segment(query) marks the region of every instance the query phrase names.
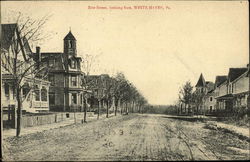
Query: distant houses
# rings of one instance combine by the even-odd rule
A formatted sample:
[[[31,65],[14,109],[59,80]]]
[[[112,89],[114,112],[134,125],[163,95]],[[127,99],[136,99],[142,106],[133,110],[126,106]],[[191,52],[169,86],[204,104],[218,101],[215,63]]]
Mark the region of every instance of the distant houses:
[[[202,74],[200,76],[195,87],[196,87],[196,91],[202,92],[204,93],[203,100],[203,101],[199,109],[200,111],[196,113],[203,113],[207,114],[221,112],[226,112],[231,113],[239,111],[242,111],[247,112],[250,106],[249,86],[249,65],[248,63],[247,67],[239,68],[230,68],[228,74],[229,75],[217,76],[216,75],[215,82],[215,83],[210,82],[206,81],[205,80]]]

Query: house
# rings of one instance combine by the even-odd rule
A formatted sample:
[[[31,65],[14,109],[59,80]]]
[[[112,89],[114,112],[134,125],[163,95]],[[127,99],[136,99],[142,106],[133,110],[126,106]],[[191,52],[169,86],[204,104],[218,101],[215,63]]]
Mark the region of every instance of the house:
[[[198,99],[200,96],[200,101],[196,101],[196,102],[200,102],[199,108],[193,109],[196,110],[196,113],[202,113],[200,112],[207,113],[212,113],[215,109],[216,102],[215,101],[214,96],[215,98],[214,83],[210,81],[205,81],[202,72],[199,78],[195,87],[196,87],[196,94],[199,94]]]
[[[216,106],[216,110],[221,110],[225,109],[225,104],[224,100],[220,99],[219,97],[223,96],[227,94],[227,76],[225,75],[221,76],[216,76],[215,83],[215,91],[214,89],[215,93]]]
[[[111,77],[107,74],[102,74],[100,75],[89,75],[85,77],[85,81],[88,88],[88,89],[92,91],[92,92],[88,100],[91,108],[92,110],[96,111],[98,107],[102,108],[106,108],[108,102],[109,109],[114,109],[115,105],[115,100],[113,95],[112,97],[112,84],[113,78]],[[109,95],[111,96],[106,96]]]
[[[222,80],[217,79],[218,81],[217,80],[218,87],[217,85],[216,89],[217,95],[216,93],[217,108],[220,109],[225,110],[230,112],[239,108],[247,108],[249,97],[249,84],[248,67],[246,68],[230,68],[229,71],[228,76],[221,79]]]
[[[216,107],[215,92],[214,83],[209,81],[207,81],[206,84],[206,95],[204,97],[204,106],[206,111],[206,115],[208,112],[209,114],[215,112]]]
[[[29,45],[29,43],[20,29],[19,30],[18,24],[1,24],[1,69],[2,75],[1,100],[2,106],[4,111],[9,109],[17,107],[16,84],[16,80],[20,80],[21,91],[22,103],[22,110],[28,112],[33,112],[31,113],[47,111],[49,110],[48,92],[50,83],[40,78],[35,75],[36,68],[32,66],[35,63],[32,58],[33,53]]]
[[[50,110],[55,111],[83,111],[83,100],[84,90],[82,86],[82,78],[84,77],[84,73],[81,70],[81,66],[82,58],[77,56],[77,49],[76,44],[78,42],[70,30],[69,33],[65,36],[63,40],[64,48],[63,52],[41,52],[37,48],[37,53],[35,57],[37,61],[42,59],[41,67],[47,66],[51,68],[48,73],[47,79],[52,83],[49,90],[49,96]]]

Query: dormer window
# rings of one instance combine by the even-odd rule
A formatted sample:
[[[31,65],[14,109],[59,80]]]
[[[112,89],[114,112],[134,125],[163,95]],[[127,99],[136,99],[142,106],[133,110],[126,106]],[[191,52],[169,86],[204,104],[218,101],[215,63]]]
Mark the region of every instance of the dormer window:
[[[70,60],[69,63],[71,69],[75,69],[76,67],[76,61],[74,60]]]

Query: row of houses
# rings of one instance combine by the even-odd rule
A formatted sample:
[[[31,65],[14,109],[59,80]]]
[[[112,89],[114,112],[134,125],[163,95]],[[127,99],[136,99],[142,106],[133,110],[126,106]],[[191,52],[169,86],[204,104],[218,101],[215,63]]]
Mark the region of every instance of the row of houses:
[[[242,110],[246,109],[245,110],[250,108],[250,97],[249,92],[250,94],[249,86],[250,88],[249,71],[249,63],[246,67],[238,68],[229,68],[229,71],[227,75],[223,75],[217,76],[215,78],[215,82],[207,81],[204,78],[202,74],[200,76],[195,87],[196,87],[196,91],[204,92],[205,96],[204,94],[203,102],[200,106],[200,110],[204,113],[215,113],[220,111],[231,112],[241,109]]]
[[[1,95],[1,103],[4,111],[17,107],[16,92],[13,75],[14,71],[13,65],[16,59],[19,71],[14,74],[24,74],[21,72],[31,66],[30,73],[21,80],[22,89],[21,90],[23,111],[35,113],[36,112],[59,111],[82,111],[84,103],[88,105],[96,105],[96,98],[94,99],[94,92],[103,97],[104,90],[102,85],[102,89],[97,87],[95,91],[88,91],[86,86],[83,86],[86,76],[81,68],[81,64],[84,58],[77,56],[77,41],[71,31],[63,38],[63,52],[42,52],[41,47],[36,47],[35,53],[31,49],[29,43],[25,36],[19,28],[18,24],[1,24],[1,70],[2,74]],[[87,76],[89,82],[97,83],[98,80],[102,80],[102,84],[106,80],[110,79],[109,75]],[[85,101],[86,95],[89,100]]]

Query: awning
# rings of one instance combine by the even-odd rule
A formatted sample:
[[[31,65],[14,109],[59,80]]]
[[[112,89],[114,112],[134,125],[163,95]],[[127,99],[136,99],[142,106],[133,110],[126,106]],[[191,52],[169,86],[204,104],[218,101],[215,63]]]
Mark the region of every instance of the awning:
[[[226,94],[226,95],[215,98],[218,100],[230,100],[234,98],[234,95],[232,94]]]

